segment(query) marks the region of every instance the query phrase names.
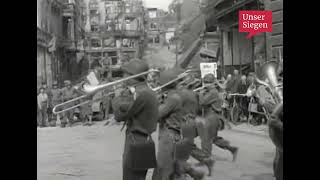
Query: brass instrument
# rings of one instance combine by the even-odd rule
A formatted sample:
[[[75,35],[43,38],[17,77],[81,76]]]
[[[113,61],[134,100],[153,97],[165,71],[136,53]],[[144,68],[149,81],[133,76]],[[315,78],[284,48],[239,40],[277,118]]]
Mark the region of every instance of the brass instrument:
[[[152,88],[153,91],[158,92],[163,88],[173,83],[182,79],[187,76],[190,72],[195,71],[193,70],[186,70],[186,71],[178,75],[178,77],[162,85],[155,88]]]
[[[268,87],[272,90],[274,98],[275,99],[277,103],[279,103],[283,101],[283,96],[282,91],[283,85],[281,84],[279,84],[277,74],[278,63],[275,61],[269,61],[265,63],[264,63],[259,70],[260,70],[259,75],[260,76],[255,78],[257,82],[264,85]]]
[[[83,102],[64,109],[63,110],[64,106],[67,104],[74,103],[81,99],[87,98],[96,93],[109,87],[111,87],[117,84],[133,79],[141,76],[146,75],[151,72],[157,71],[159,70],[151,69],[151,70],[134,75],[124,78],[111,82],[103,84],[97,85],[91,85],[87,83],[82,83],[80,86],[76,87],[79,90],[85,94],[83,95],[65,102],[57,105],[53,108],[53,112],[54,114],[58,114],[75,108],[91,102],[91,100],[88,100]],[[107,95],[108,96],[113,94],[116,92],[112,92]],[[62,110],[57,111],[57,109],[62,109]]]
[[[217,81],[212,84],[208,84],[198,88],[197,88],[192,91],[196,92],[206,88],[214,86],[218,86],[222,89],[226,89],[225,88],[219,81]]]

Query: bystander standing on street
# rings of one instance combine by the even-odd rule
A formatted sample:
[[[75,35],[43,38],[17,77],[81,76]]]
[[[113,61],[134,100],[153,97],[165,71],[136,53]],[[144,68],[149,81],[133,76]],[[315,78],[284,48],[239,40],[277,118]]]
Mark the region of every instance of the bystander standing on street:
[[[48,115],[48,119],[50,126],[55,127],[57,122],[58,118],[59,115],[53,114],[52,111],[53,107],[57,105],[61,102],[61,95],[62,95],[60,90],[57,85],[58,85],[57,81],[54,81],[53,83],[53,87],[50,91],[51,97],[49,102]]]
[[[241,110],[242,113],[240,114],[240,118],[246,120],[248,119],[248,106],[249,104],[248,97],[244,96],[240,96],[239,99],[239,103]],[[245,75],[242,75],[241,78],[240,84],[239,84],[237,92],[241,94],[246,94],[247,91],[249,86],[247,83],[247,79]]]
[[[48,96],[45,92],[45,90],[42,86],[40,89],[40,92],[37,98],[39,111],[40,112],[40,116],[39,121],[41,122],[38,122],[39,126],[42,127],[46,127],[47,125],[47,116],[48,100]]]

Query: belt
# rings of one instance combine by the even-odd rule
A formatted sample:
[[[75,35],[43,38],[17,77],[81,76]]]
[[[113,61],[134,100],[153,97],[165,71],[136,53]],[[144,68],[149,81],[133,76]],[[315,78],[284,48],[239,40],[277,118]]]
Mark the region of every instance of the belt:
[[[130,133],[135,134],[146,137],[150,136],[149,135],[145,133],[138,131],[130,131]]]

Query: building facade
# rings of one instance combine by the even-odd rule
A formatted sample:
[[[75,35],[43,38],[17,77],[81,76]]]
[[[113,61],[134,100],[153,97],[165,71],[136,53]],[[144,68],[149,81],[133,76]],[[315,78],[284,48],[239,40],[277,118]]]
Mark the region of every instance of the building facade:
[[[280,60],[282,56],[282,0],[236,0],[238,1],[230,0],[215,0],[209,1],[207,0],[202,2],[202,10],[206,16],[206,31],[218,30],[221,35],[220,46],[220,56],[222,67],[222,71],[224,75],[229,74],[235,69],[239,69],[241,73],[245,74],[251,71],[255,71],[262,62],[275,59]],[[246,37],[248,33],[238,32],[238,10],[273,10],[273,33],[261,33],[248,40]]]
[[[147,8],[146,11],[146,15],[147,27],[146,25],[148,43],[149,45],[153,44],[154,45],[164,45],[166,41],[165,38],[165,30],[163,24],[163,18],[165,17],[166,13],[166,12],[160,9],[156,8]]]
[[[96,63],[102,60],[108,61],[107,63],[110,69],[107,75],[109,77],[122,77],[121,65],[133,58],[140,58],[142,57],[145,35],[144,22],[145,24],[144,11],[142,0],[106,0],[102,1],[94,0],[86,0],[88,18],[87,19],[85,28],[86,32],[86,39],[88,43],[84,50],[88,56],[89,64]]]
[[[37,84],[38,90],[42,83],[44,83],[51,86],[52,82],[58,78],[57,76],[60,72],[59,66],[62,60],[61,57],[61,47],[60,41],[62,38],[62,32],[63,30],[62,25],[62,21],[63,5],[60,1],[56,0],[55,1],[37,0]]]
[[[37,0],[37,87],[39,88],[43,82],[44,83],[51,87],[53,82],[56,81],[62,84],[63,80],[72,78],[74,74],[71,69],[72,65],[72,61],[70,59],[69,54],[75,55],[78,49],[77,44],[82,38],[83,31],[82,24],[83,16],[76,14],[81,12],[80,5],[81,1],[70,1],[54,0],[50,1],[44,0]]]

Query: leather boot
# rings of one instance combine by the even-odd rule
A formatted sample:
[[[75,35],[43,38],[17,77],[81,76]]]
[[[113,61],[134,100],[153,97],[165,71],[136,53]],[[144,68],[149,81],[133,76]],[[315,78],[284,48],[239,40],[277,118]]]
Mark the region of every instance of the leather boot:
[[[233,156],[233,160],[231,161],[235,162],[236,160],[239,148],[237,147],[232,147],[228,150],[232,153]]]
[[[195,166],[191,166],[191,167],[187,173],[195,180],[203,180],[203,179],[205,175],[205,171],[203,170],[204,171],[200,171],[198,167],[196,170]]]
[[[203,160],[203,163],[207,166],[208,170],[208,176],[211,176],[212,175],[213,167],[215,163],[215,160],[211,157],[209,158],[207,158]]]
[[[203,179],[205,175],[205,170],[200,171],[200,167],[196,168],[196,165],[192,165],[189,163],[185,161],[179,161],[177,162],[176,163],[176,168],[175,166],[176,176],[179,177],[183,177],[185,173],[186,174],[190,175],[194,180],[203,180]]]

